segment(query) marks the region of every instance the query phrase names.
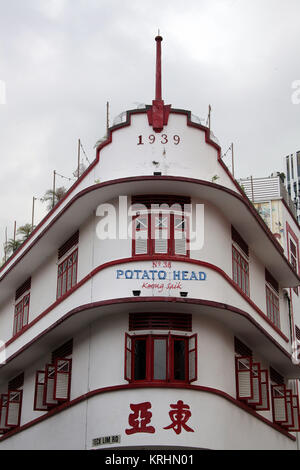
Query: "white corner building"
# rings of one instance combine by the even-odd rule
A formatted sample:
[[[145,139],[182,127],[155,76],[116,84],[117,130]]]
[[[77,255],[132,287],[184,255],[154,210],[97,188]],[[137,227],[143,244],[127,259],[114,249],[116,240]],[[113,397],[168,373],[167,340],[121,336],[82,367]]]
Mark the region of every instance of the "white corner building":
[[[281,226],[280,238],[265,222],[221,159],[221,150],[212,133],[187,111],[164,104],[161,92],[161,37],[157,36],[156,96],[151,105],[125,112],[97,147],[95,159],[62,199],[36,227],[29,238],[7,261],[0,271],[0,327],[2,339],[0,377],[0,450],[39,449],[210,449],[214,450],[263,449],[297,450],[300,429],[298,387],[300,372],[296,343],[300,336],[299,285],[299,226],[292,211],[278,198]]]

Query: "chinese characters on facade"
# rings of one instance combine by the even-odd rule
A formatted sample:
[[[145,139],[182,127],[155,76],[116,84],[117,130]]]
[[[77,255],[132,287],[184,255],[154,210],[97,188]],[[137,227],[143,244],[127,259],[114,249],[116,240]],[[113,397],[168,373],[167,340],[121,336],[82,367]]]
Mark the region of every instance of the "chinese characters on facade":
[[[131,427],[125,430],[126,434],[129,435],[137,433],[155,433],[155,428],[151,424],[152,412],[150,410],[152,406],[150,401],[137,404],[129,404],[132,412],[129,416],[128,421]],[[176,404],[170,404],[170,408],[169,415],[171,423],[162,429],[173,429],[176,434],[180,434],[183,430],[187,432],[195,432],[191,427],[187,425],[187,421],[190,419],[191,415],[190,407],[181,400],[178,400]]]

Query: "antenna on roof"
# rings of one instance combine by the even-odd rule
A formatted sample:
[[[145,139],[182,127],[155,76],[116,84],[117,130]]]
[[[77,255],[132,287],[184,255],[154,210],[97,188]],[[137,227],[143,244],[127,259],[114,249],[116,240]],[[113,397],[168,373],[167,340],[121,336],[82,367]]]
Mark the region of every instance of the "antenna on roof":
[[[107,136],[108,138],[109,122],[109,102],[107,102],[106,107],[106,126]]]

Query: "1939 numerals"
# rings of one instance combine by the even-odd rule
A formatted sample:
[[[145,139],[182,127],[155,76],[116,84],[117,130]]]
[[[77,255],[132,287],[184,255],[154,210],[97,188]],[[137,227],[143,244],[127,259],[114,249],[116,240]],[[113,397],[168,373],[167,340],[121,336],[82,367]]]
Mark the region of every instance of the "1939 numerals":
[[[162,134],[157,137],[153,134],[152,134],[145,138],[145,142],[144,143],[144,138],[143,134],[138,136],[138,141],[137,145],[143,145],[146,143],[153,144],[154,144],[156,140],[162,144],[166,144],[170,142],[174,144],[175,145],[179,145],[181,140],[179,135],[174,135],[170,137],[166,134]]]

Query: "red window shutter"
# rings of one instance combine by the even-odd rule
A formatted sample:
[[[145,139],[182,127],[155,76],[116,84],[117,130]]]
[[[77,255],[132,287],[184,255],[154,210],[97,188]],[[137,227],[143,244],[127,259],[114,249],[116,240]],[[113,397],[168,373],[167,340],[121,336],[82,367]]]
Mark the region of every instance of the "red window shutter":
[[[8,392],[7,411],[6,417],[6,421],[5,423],[6,427],[16,427],[20,425],[21,410],[22,402],[22,390],[12,390]]]
[[[52,405],[56,405],[58,403],[56,399],[55,401],[54,395],[55,377],[55,365],[53,364],[48,364],[47,366],[46,364],[45,377],[45,384],[44,391],[43,404],[48,406]]]
[[[255,405],[261,405],[262,401],[261,384],[261,375],[260,364],[258,363],[252,363],[252,377],[253,393],[253,397],[250,399],[248,399],[248,404]]]
[[[252,376],[253,378],[252,369],[252,357],[236,357],[236,380],[237,394],[237,398],[241,400],[248,400],[253,398],[253,383]]]
[[[170,332],[168,333],[167,360],[167,381],[171,381],[173,377],[173,355],[172,340],[172,336]]]
[[[170,214],[152,214],[151,225],[153,228],[151,238],[154,238],[154,250],[153,250],[155,254],[168,254],[170,251]]]
[[[293,407],[292,396],[292,391],[290,390],[286,390],[286,404],[287,414],[287,418],[286,422],[282,423],[283,426],[289,427],[293,427],[294,425]]]
[[[292,395],[292,404],[293,422],[294,420],[293,426],[289,427],[289,431],[298,432],[300,432],[300,426],[299,407],[299,400],[298,395]]]
[[[261,370],[260,373],[260,379],[261,397],[262,400],[260,405],[256,405],[256,409],[261,411],[270,409],[269,390],[269,381],[268,370]]]
[[[131,336],[126,333],[125,336],[125,361],[124,374],[124,378],[129,382],[133,381],[132,380],[132,336]]]
[[[188,218],[181,215],[176,215],[175,213],[174,218],[174,253],[175,255],[184,256],[188,254],[188,232],[189,234],[188,225]]]
[[[273,418],[274,422],[282,424],[283,423],[287,422],[288,414],[287,410],[286,395],[286,386],[283,384],[272,385],[271,389],[272,391],[272,400],[273,414]]]
[[[133,253],[136,255],[144,255],[149,253],[149,218],[148,214],[145,214],[136,216],[133,220]]]
[[[8,394],[2,394],[0,400],[0,430],[1,432],[5,432],[7,429],[6,422],[8,403]]]
[[[188,366],[189,374],[189,381],[190,383],[197,380],[197,334],[193,334],[195,335],[190,336],[188,340],[188,358],[189,368]]]
[[[54,365],[55,369],[54,392],[54,399],[60,401],[67,401],[70,399],[71,377],[71,372],[72,360],[63,358],[57,358]]]
[[[37,371],[36,374],[35,390],[34,401],[34,410],[37,411],[44,411],[48,409],[48,406],[44,404],[44,400],[45,380],[45,371]]]

